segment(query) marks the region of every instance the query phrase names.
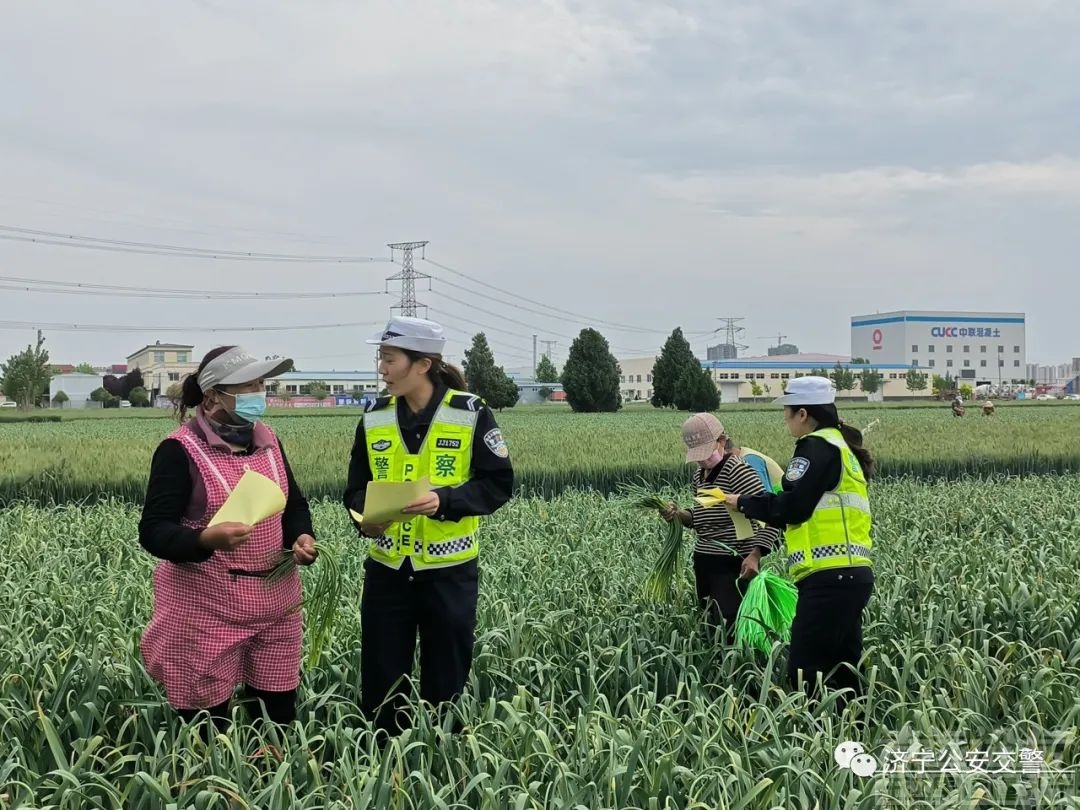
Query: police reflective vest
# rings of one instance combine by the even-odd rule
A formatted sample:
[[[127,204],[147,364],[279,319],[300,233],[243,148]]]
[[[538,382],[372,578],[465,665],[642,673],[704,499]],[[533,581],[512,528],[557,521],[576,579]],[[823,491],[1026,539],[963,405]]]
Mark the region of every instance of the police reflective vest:
[[[867,483],[860,464],[837,428],[827,428],[809,434],[823,439],[840,450],[842,473],[837,489],[824,493],[807,522],[788,526],[784,532],[790,576],[796,582],[812,573],[833,568],[856,566],[871,566],[871,514],[867,491]]]
[[[363,417],[369,464],[374,481],[415,481],[427,476],[433,487],[454,486],[469,479],[479,398],[465,392],[449,390],[438,408],[418,454],[411,454],[403,441],[397,419],[396,397],[380,400]],[[373,558],[392,567],[399,567],[405,557],[410,557],[414,568],[437,567],[460,563],[477,556],[479,549],[476,534],[480,518],[472,516],[456,521],[442,521],[416,515],[411,521],[391,523],[384,535],[373,542],[370,553]]]

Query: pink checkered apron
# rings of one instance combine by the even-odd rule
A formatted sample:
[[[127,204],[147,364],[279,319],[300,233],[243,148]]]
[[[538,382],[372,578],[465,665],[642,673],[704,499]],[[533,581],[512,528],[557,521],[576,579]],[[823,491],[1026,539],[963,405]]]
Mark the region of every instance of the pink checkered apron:
[[[288,691],[299,686],[302,645],[302,614],[296,608],[302,597],[300,578],[295,568],[282,580],[270,585],[265,579],[236,572],[269,572],[281,558],[283,537],[280,513],[256,525],[248,542],[231,551],[217,550],[206,562],[177,564],[162,560],[153,573],[154,611],[140,644],[147,672],[165,688],[169,704],[178,709],[210,708],[226,702],[240,683],[265,691]],[[251,469],[276,481],[288,497],[288,484],[278,443],[243,457],[210,446],[185,424],[169,437],[180,441],[200,474],[207,496],[206,511],[200,520],[183,519],[184,526],[201,531],[206,526],[246,470]]]

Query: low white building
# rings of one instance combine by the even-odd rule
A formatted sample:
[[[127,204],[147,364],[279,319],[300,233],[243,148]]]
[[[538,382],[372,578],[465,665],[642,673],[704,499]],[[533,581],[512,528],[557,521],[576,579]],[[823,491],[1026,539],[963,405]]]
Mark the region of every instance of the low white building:
[[[838,362],[857,378],[854,390],[837,392],[840,399],[850,399],[866,397],[859,383],[863,371],[873,368],[882,375],[881,387],[873,398],[904,398],[932,395],[932,370],[924,366],[914,368],[926,375],[926,386],[914,392],[907,389],[907,373],[913,366],[893,363],[872,364],[852,363],[848,356],[800,353],[792,355],[738,358],[730,360],[701,362],[702,367],[709,370],[724,404],[742,401],[763,400],[780,396],[788,381],[823,369],[831,374]],[[653,395],[653,369],[656,357],[620,359],[620,387],[624,401],[648,401]]]
[[[100,407],[100,403],[93,402],[89,397],[92,392],[102,387],[103,375],[78,373],[73,372],[54,376],[50,382],[49,393],[50,402],[54,401],[57,394],[62,390],[69,400],[62,407],[71,409]]]

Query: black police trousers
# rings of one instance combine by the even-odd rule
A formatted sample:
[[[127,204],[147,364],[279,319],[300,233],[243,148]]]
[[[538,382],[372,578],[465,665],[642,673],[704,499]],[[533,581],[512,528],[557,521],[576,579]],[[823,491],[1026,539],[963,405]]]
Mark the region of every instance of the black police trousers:
[[[859,663],[863,651],[862,614],[870,599],[874,585],[873,573],[869,567],[856,567],[815,572],[798,583],[798,601],[791,631],[788,674],[792,687],[797,687],[801,670],[804,688],[812,698],[816,693],[816,681],[820,673],[824,685],[832,690],[851,689],[856,697],[863,694],[863,679]],[[837,708],[842,713],[849,696],[839,698]]]
[[[365,563],[365,576],[361,604],[361,701],[364,712],[377,728],[395,735],[408,727],[408,705],[411,692],[410,681],[419,636],[420,698],[436,706],[453,700],[461,694],[468,680],[473,658],[478,594],[478,565],[476,559],[444,569],[414,570],[408,560],[396,571],[368,557]]]

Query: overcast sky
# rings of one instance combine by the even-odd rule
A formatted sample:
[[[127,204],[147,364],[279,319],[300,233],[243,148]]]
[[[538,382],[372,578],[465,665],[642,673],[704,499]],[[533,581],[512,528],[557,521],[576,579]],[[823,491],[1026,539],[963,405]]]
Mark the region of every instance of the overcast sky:
[[[285,2],[212,0],[105,2],[7,0],[0,40],[0,224],[106,238],[237,250],[388,257],[387,241],[430,240],[426,256],[469,277],[417,262],[437,278],[418,295],[447,327],[455,360],[472,333],[483,327],[506,367],[529,366],[533,334],[554,341],[559,362],[587,316],[620,325],[600,327],[619,357],[653,353],[674,325],[692,333],[699,354],[720,317],[745,317],[747,353],[761,354],[779,333],[805,351],[847,353],[850,315],[904,308],[1025,311],[1030,362],[1058,363],[1080,353],[1076,259],[1080,226],[1080,4],[1071,0],[715,0],[668,2],[629,0],[373,0]],[[254,303],[169,301],[0,290],[0,320],[162,327],[122,334],[46,333],[54,362],[115,362],[153,340],[195,342],[198,354],[225,341],[294,357],[302,370],[369,368],[370,351],[361,343],[388,318],[392,295]],[[109,253],[0,240],[0,276],[203,290],[382,291],[393,264],[289,265]],[[194,328],[357,322],[371,326],[246,334],[206,333]],[[477,280],[575,314],[551,319],[541,307],[478,285]],[[0,355],[29,342],[31,331],[0,329]]]

